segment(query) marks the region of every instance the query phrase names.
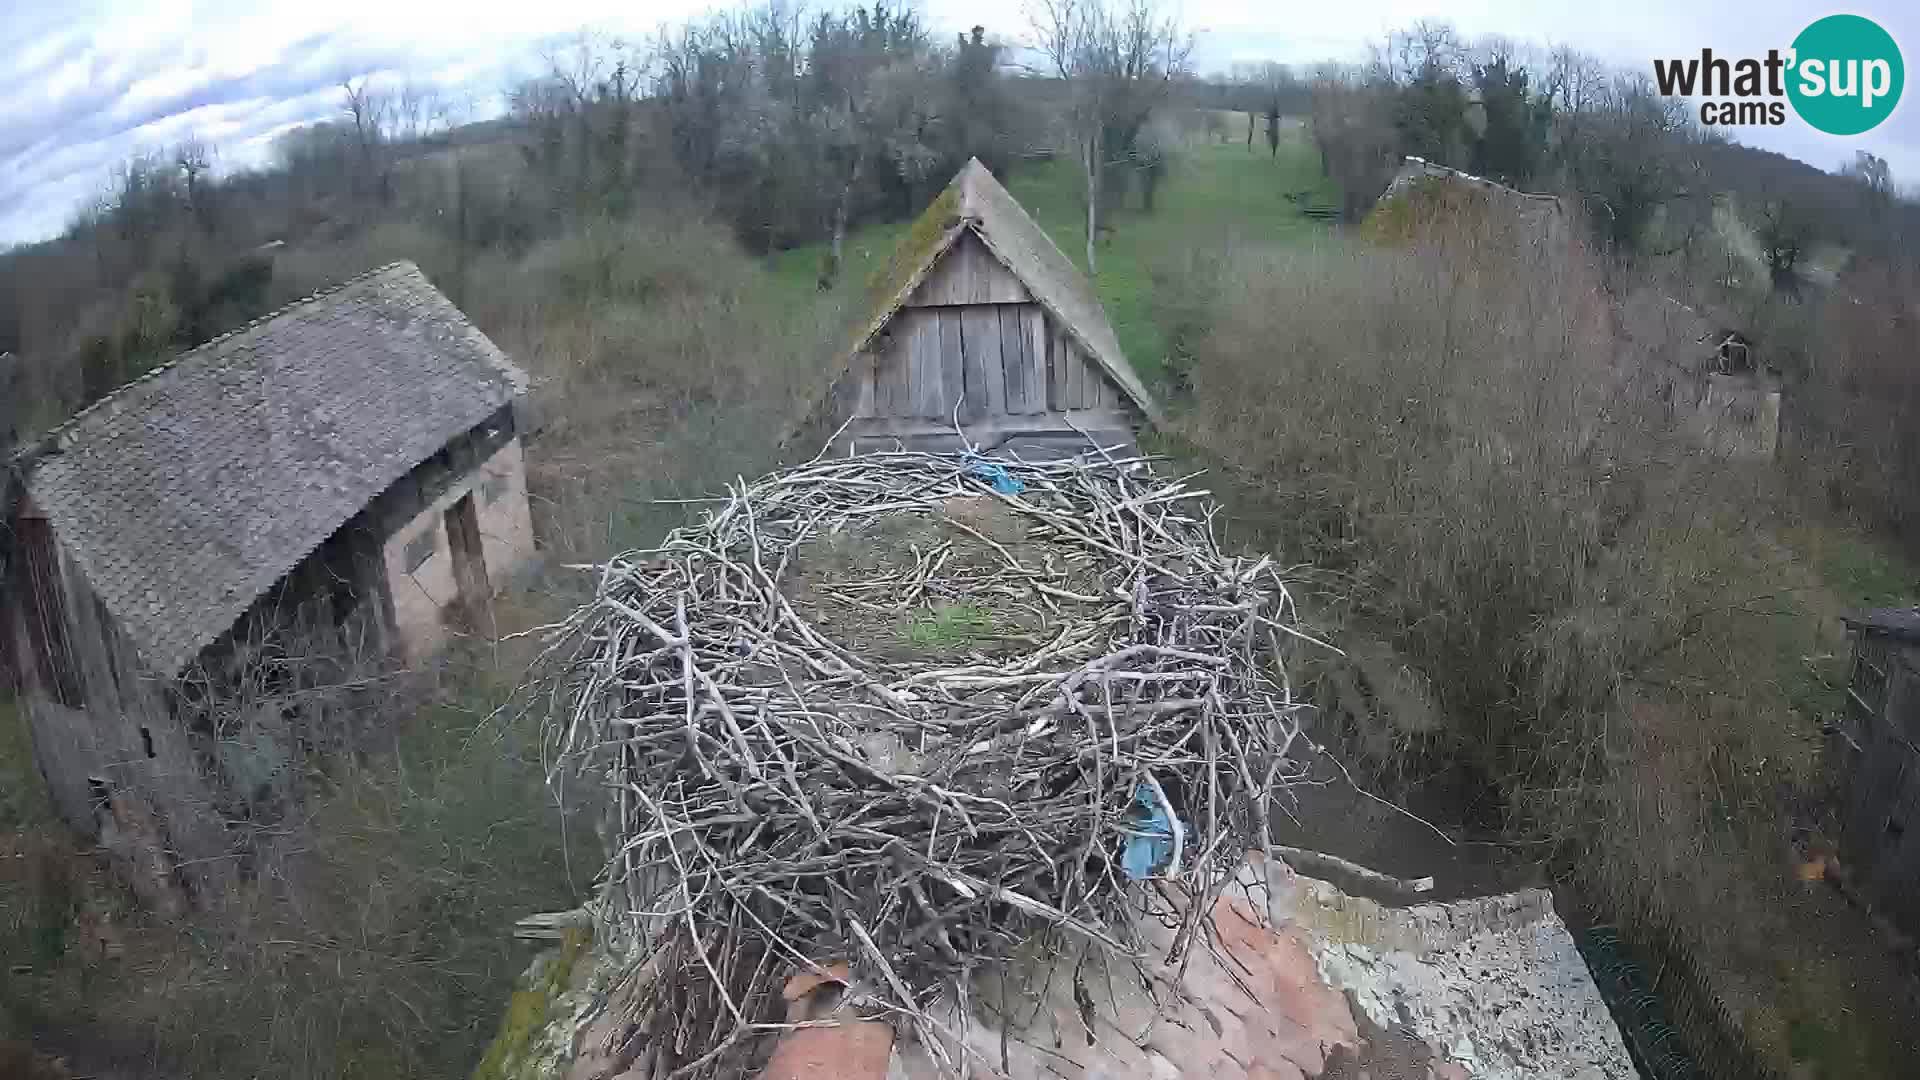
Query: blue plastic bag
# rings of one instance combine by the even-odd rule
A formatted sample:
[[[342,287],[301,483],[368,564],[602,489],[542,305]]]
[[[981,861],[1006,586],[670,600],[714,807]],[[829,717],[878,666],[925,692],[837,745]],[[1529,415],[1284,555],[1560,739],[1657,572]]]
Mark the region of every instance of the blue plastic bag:
[[[1129,823],[1134,835],[1129,836],[1123,850],[1123,871],[1130,880],[1144,880],[1171,858],[1173,845],[1172,837],[1173,827],[1165,808],[1147,784],[1136,785]]]
[[[970,453],[967,457],[967,473],[989,485],[996,492],[1005,495],[1021,494],[1024,490],[1024,483],[1010,474],[1001,464]]]

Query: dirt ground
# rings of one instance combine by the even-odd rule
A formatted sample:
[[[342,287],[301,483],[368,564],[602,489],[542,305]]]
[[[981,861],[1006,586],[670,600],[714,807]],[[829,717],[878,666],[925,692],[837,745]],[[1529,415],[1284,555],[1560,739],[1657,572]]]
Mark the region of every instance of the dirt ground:
[[[1342,858],[1403,880],[1432,876],[1434,889],[1413,898],[1354,877],[1333,882],[1345,891],[1390,905],[1403,905],[1411,901],[1442,901],[1511,891],[1546,884],[1545,870],[1521,848],[1488,839],[1486,832],[1471,825],[1479,809],[1464,782],[1449,782],[1445,777],[1429,781],[1404,796],[1404,806],[1369,792],[1329,753],[1310,747],[1301,754],[1308,770],[1305,779],[1286,792],[1291,802],[1274,815],[1274,842]]]

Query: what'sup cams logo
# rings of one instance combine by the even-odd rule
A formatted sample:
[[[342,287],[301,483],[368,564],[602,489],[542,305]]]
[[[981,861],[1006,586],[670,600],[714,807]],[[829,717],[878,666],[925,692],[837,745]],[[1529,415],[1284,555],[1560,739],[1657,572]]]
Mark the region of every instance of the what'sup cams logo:
[[[1803,29],[1786,52],[1770,48],[1764,58],[1726,59],[1705,48],[1696,59],[1654,60],[1655,81],[1661,95],[1707,97],[1698,114],[1703,125],[1784,125],[1788,106],[1812,127],[1832,135],[1857,135],[1876,127],[1894,111],[1904,86],[1904,65],[1896,42],[1874,21],[1854,14],[1825,16]]]

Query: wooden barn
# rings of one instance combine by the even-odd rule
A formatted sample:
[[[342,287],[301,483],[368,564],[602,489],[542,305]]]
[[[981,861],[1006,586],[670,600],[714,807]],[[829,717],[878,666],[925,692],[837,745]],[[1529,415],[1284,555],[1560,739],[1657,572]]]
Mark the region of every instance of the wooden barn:
[[[871,291],[871,316],[861,322],[827,401],[808,426],[822,438],[833,432],[829,452],[845,454],[896,449],[954,450],[966,443],[983,451],[1014,453],[1032,459],[1067,456],[1100,447],[1131,446],[1141,423],[1159,418],[1157,407],[1127,361],[1089,282],[978,159],[970,161],[917,221]]]
[[[1909,933],[1920,934],[1920,608],[1908,607],[1859,612],[1845,617],[1854,645],[1843,734],[1844,858],[1857,886],[1870,902]]]
[[[484,620],[492,592],[534,554],[515,408],[526,377],[411,264],[398,263],[356,278],[192,350],[104,398],[13,458],[0,489],[0,646],[10,651],[37,764],[61,816],[114,853],[136,889],[162,910],[189,902],[192,888],[230,871],[238,828],[297,771],[298,748],[327,742],[327,727],[352,721],[351,709],[317,712],[314,673],[349,682],[364,662],[423,656],[437,648],[449,627]]]

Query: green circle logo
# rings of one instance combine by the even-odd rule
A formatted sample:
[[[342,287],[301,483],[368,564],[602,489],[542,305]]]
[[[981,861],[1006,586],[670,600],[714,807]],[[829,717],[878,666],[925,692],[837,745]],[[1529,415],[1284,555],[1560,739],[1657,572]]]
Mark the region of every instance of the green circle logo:
[[[1819,131],[1835,135],[1856,135],[1874,128],[1893,112],[1904,86],[1904,68],[1900,52],[1891,35],[1870,19],[1846,14],[1823,17],[1806,27],[1793,42],[1794,58],[1788,81],[1788,96],[1800,117]]]

